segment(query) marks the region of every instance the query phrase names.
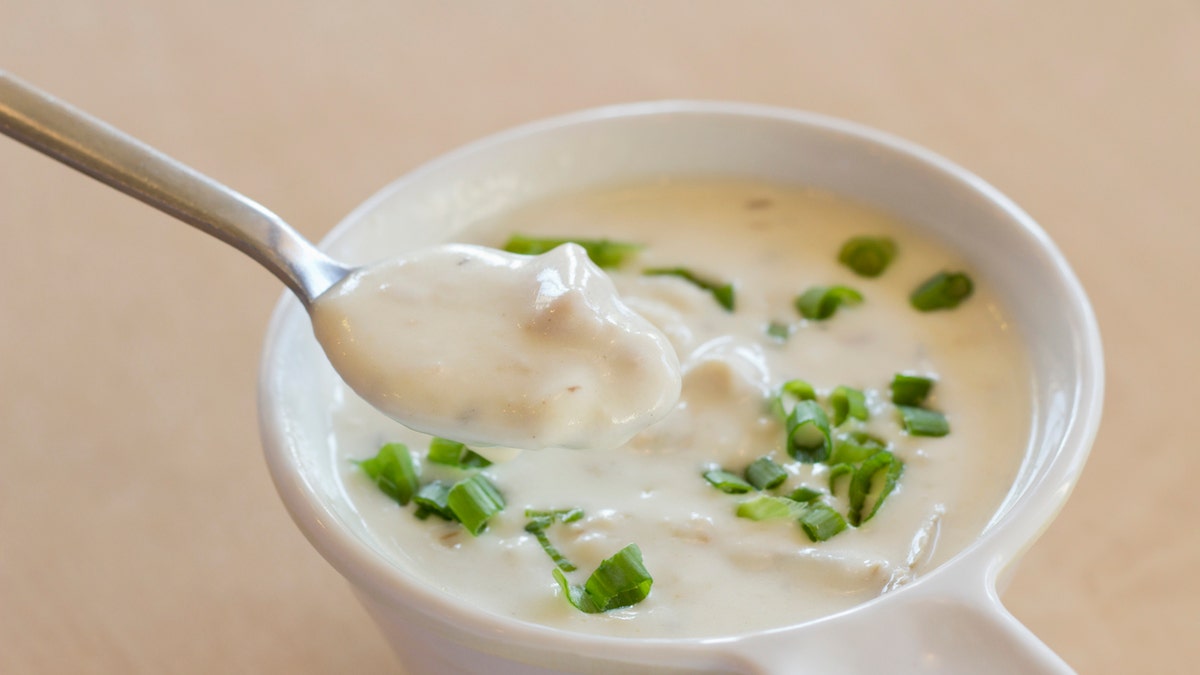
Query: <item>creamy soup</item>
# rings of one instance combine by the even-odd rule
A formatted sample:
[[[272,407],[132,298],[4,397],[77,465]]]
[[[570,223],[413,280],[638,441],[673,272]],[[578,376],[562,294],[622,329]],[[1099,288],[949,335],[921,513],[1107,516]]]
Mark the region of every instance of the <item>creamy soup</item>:
[[[606,449],[616,447],[669,411],[677,400],[681,382],[676,356],[661,331],[620,302],[612,283],[578,246],[569,243],[538,256],[516,255],[485,247],[450,244],[413,252],[354,272],[318,298],[311,309],[315,335],[338,372],[351,387],[375,407],[412,428],[462,441],[527,449],[558,448]]]
[[[943,563],[978,537],[1007,493],[1026,449],[1031,407],[1029,378],[1024,355],[988,285],[978,278],[974,294],[956,309],[921,313],[909,304],[909,293],[934,272],[965,267],[955,254],[878,212],[820,192],[736,180],[680,179],[566,195],[513,211],[461,234],[462,241],[500,247],[512,233],[566,238],[609,238],[643,245],[635,258],[608,272],[625,302],[668,337],[682,369],[682,396],[667,415],[613,451],[529,450],[483,469],[508,503],[479,536],[436,518],[421,520],[382,493],[353,461],[372,457],[382,443],[404,441],[420,459],[430,440],[390,421],[342,387],[326,393],[335,431],[333,441],[347,496],[387,556],[413,575],[484,610],[523,620],[594,634],[661,638],[727,635],[798,623],[852,607],[903,585]],[[701,476],[716,466],[738,473],[758,457],[769,456],[786,469],[788,479],[772,494],[785,494],[802,484],[829,493],[829,465],[797,462],[786,451],[785,425],[768,404],[783,383],[796,377],[813,384],[824,406],[832,389],[845,385],[865,392],[869,420],[849,420],[833,432],[858,430],[884,439],[905,470],[875,516],[824,541],[814,542],[790,519],[754,521],[736,516],[737,505],[752,495],[725,494]],[[583,508],[584,518],[546,530],[558,549],[580,568],[568,576],[578,584],[601,560],[635,542],[654,581],[649,597],[633,607],[585,615],[568,603],[552,575],[553,563],[526,527],[525,509],[558,509]],[[926,406],[944,412],[952,430],[945,437],[918,437],[904,432],[888,387],[899,371],[933,375],[937,380]],[[888,235],[898,244],[895,260],[879,278],[861,278],[836,260],[842,243],[854,235]],[[801,319],[793,300],[810,286],[839,284],[855,288],[864,300],[821,321]],[[728,312],[709,291],[679,276],[642,274],[648,268],[685,267],[699,275],[734,283],[735,307]],[[821,499],[843,515],[848,509],[845,489]]]

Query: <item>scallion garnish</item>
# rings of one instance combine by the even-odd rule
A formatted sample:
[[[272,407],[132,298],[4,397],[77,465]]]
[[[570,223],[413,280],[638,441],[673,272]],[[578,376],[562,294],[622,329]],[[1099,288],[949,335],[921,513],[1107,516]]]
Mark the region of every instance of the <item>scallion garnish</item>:
[[[571,585],[560,568],[555,567],[553,573],[568,601],[578,609],[586,613],[598,613],[639,603],[649,595],[654,580],[644,566],[640,548],[635,544],[629,544],[613,556],[603,561],[582,586]]]
[[[720,469],[713,469],[708,471],[704,472],[703,477],[715,487],[723,492],[730,494],[739,494],[749,492],[755,487],[734,473]]]
[[[896,373],[890,386],[892,402],[897,405],[916,406],[922,405],[928,397],[935,383],[934,379],[922,376],[902,373]]]
[[[840,463],[830,467],[829,476],[829,487],[831,495],[836,495],[837,491],[838,480],[843,477],[853,477],[855,470],[854,464],[846,463]]]
[[[842,434],[835,440],[833,449],[827,463],[831,465],[846,463],[856,464],[886,448],[886,444],[879,439],[865,433]]]
[[[805,463],[821,462],[827,459],[831,448],[829,421],[824,411],[815,400],[802,400],[797,403],[788,416],[786,422],[788,452],[793,458]]]
[[[531,519],[543,519],[558,520],[564,523],[568,523],[577,521],[583,518],[585,514],[581,508],[567,508],[563,509],[544,510],[530,509],[526,509],[525,516]]]
[[[939,272],[931,277],[915,289],[910,296],[910,301],[913,307],[924,312],[945,309],[953,309],[973,294],[973,281],[964,273]]]
[[[781,392],[794,398],[799,401],[806,400],[815,400],[817,397],[814,387],[806,381],[798,379],[793,379],[784,383],[781,388]]]
[[[791,324],[778,321],[770,321],[766,327],[765,332],[768,336],[773,338],[778,341],[785,342],[791,336],[793,328]]]
[[[782,421],[786,421],[789,414],[788,405],[802,400],[815,400],[817,396],[814,388],[808,382],[798,379],[794,379],[786,382],[781,386],[780,393],[770,399],[769,405],[775,416]]]
[[[798,517],[806,505],[785,497],[762,494],[738,503],[735,513],[739,517],[757,521],[773,519]]]
[[[851,478],[849,493],[849,520],[851,524],[857,526],[873,517],[886,498],[894,488],[903,470],[903,463],[890,452],[882,451],[864,461]]]
[[[576,570],[576,566],[567,559],[550,541],[545,531],[557,520],[566,523],[581,519],[585,513],[581,509],[573,508],[543,511],[528,509],[525,512],[526,517],[530,518],[524,529],[535,536],[541,546],[554,563],[557,568],[567,572]]]
[[[786,480],[788,473],[784,468],[767,457],[760,457],[749,465],[745,471],[745,480],[759,490],[770,489],[776,487]]]
[[[831,507],[821,502],[812,502],[804,508],[798,519],[799,525],[812,542],[819,542],[827,540],[846,529],[847,525],[846,520],[836,511]]]
[[[901,405],[896,407],[900,415],[903,426],[906,432],[913,436],[940,437],[947,435],[950,431],[949,422],[941,412],[918,407]]]
[[[419,488],[418,473],[411,454],[406,445],[399,443],[388,443],[381,447],[375,457],[356,463],[369,476],[383,492],[394,499],[402,505],[407,505]]]
[[[798,502],[809,503],[817,500],[824,494],[820,491],[806,486],[799,486],[787,497]]]
[[[469,477],[459,481],[451,487],[447,497],[447,504],[454,515],[472,535],[478,535],[486,526],[488,520],[506,506],[503,496],[489,480],[480,472]]]
[[[862,391],[844,386],[839,386],[830,394],[829,401],[834,413],[833,426],[839,426],[849,418],[853,418],[862,421],[866,421],[869,414],[865,397]]]
[[[431,439],[427,458],[429,462],[463,468],[484,468],[491,465],[490,461],[470,449],[463,443],[439,437],[435,437]]]
[[[611,268],[618,267],[643,247],[638,244],[611,241],[606,239],[566,238],[545,238],[514,234],[503,247],[505,251],[521,254],[536,255],[549,251],[565,243],[574,243],[582,247],[592,261],[601,268]]]
[[[699,275],[687,268],[681,267],[672,267],[668,268],[652,268],[644,270],[643,274],[649,276],[677,276],[710,293],[718,303],[727,311],[733,312],[735,303],[735,292],[732,284],[713,280]]]
[[[811,320],[825,320],[832,316],[841,305],[853,306],[859,304],[863,301],[863,296],[857,291],[849,287],[837,285],[838,286],[813,286],[795,299],[795,306],[798,312],[805,318]]]
[[[860,276],[869,277],[876,277],[883,273],[896,254],[896,245],[892,239],[885,237],[857,236],[845,242],[839,252],[838,260]]]
[[[451,488],[450,484],[440,481],[433,481],[422,486],[418,492],[414,495],[413,500],[417,507],[417,516],[422,517],[429,514],[436,515],[446,520],[456,520],[455,514],[449,506],[448,499]]]

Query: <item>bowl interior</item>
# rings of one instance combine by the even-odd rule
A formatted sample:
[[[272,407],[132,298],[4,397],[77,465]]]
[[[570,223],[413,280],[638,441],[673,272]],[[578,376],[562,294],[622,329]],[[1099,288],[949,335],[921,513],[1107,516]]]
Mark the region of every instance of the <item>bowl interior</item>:
[[[665,176],[730,176],[820,187],[886,211],[958,248],[979,276],[987,279],[1007,307],[1031,361],[1035,415],[1021,472],[985,535],[1007,560],[1015,558],[1051,521],[1075,481],[1098,424],[1102,381],[1098,334],[1086,297],[1058,252],[1029,217],[979,179],[916,146],[849,124],[802,113],[728,104],[660,103],[602,109],[533,125],[478,142],[434,162],[389,186],[350,215],[325,241],[325,248],[339,259],[360,264],[444,240],[471,223],[541,197],[612,183]],[[401,598],[432,598],[420,589],[396,587],[414,584],[401,570],[382,561],[338,480],[328,442],[331,418],[310,393],[330,386],[336,376],[318,347],[300,304],[285,297],[274,317],[263,364],[260,405],[265,443],[272,474],[290,511],[323,555],[356,584]],[[396,224],[402,224],[403,247],[389,248],[396,240]]]

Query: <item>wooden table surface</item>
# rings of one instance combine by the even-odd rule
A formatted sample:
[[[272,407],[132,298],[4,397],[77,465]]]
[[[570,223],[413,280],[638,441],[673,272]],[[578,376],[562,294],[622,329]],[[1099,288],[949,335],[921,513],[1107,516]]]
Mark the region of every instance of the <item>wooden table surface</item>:
[[[663,98],[729,99],[802,108],[855,120],[912,139],[974,170],[1024,206],[1057,241],[1089,291],[1102,327],[1108,367],[1106,416],[1086,472],[1061,516],[1029,553],[1005,598],[1012,612],[1083,673],[1195,672],[1200,654],[1200,541],[1196,533],[1200,450],[1190,427],[1200,374],[1200,5],[1193,0],[816,2],[637,0],[270,2],[142,0],[0,0],[0,67],[65,98],[270,206],[310,237],[318,238],[358,202],[401,173],[473,138],[533,119],[606,103]],[[0,140],[0,673],[388,673],[397,669],[389,651],[338,575],[308,546],[278,501],[260,454],[255,411],[256,366],[266,321],[282,287],[272,276],[226,246],[16,144]]]

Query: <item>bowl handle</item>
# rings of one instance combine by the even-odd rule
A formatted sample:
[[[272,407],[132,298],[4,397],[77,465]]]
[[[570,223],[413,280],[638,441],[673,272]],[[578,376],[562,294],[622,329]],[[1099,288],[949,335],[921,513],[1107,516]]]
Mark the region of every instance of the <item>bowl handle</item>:
[[[944,573],[860,608],[797,628],[758,635],[729,644],[733,657],[745,664],[744,673],[756,675],[779,675],[803,672],[824,673],[943,673],[1065,675],[1075,671],[1005,609],[996,593],[995,574],[979,575],[976,567],[970,578],[960,570],[942,569]]]

